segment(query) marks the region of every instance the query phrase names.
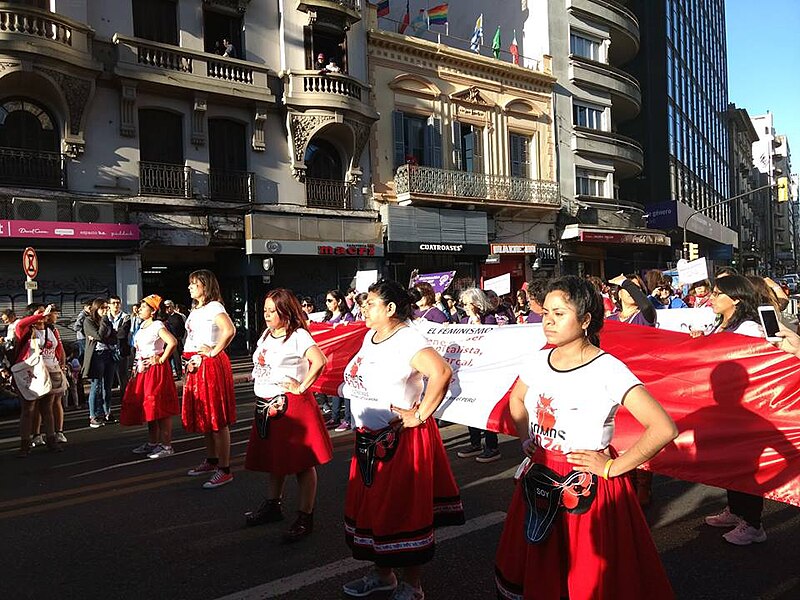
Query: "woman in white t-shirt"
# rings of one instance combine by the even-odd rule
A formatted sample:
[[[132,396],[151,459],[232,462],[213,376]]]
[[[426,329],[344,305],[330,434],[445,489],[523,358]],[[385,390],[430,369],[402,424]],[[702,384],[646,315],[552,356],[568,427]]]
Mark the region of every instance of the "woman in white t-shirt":
[[[411,295],[395,281],[380,281],[370,287],[364,310],[366,325],[370,329],[361,348],[345,369],[344,394],[350,398],[356,434],[355,455],[352,459],[345,506],[345,534],[354,558],[373,562],[375,566],[366,576],[346,584],[343,591],[349,596],[362,597],[378,591],[394,590],[391,599],[423,599],[420,578],[422,565],[432,560],[435,546],[433,527],[464,524],[463,507],[433,414],[443,400],[451,378],[451,368],[417,330],[406,325],[413,312]],[[399,584],[392,568],[405,567],[404,581]]]
[[[188,476],[202,476],[211,473],[211,478],[202,485],[207,489],[213,489],[231,482],[233,478],[230,468],[230,426],[236,422],[236,406],[231,365],[225,350],[235,336],[236,330],[222,303],[222,298],[218,282],[214,274],[207,270],[198,270],[190,274],[188,290],[196,308],[188,315],[185,325],[187,331],[183,356],[188,360],[185,372],[185,382],[183,391],[182,422],[187,432],[204,433],[207,455],[203,462],[188,472]]]
[[[269,479],[266,499],[258,509],[246,514],[246,523],[250,526],[283,520],[281,505],[286,476],[296,474],[299,488],[298,517],[284,536],[284,541],[293,542],[309,535],[313,529],[313,515],[317,486],[316,466],[329,462],[332,457],[332,445],[315,397],[308,389],[324,370],[327,360],[315,343],[306,327],[305,314],[293,293],[285,289],[275,289],[268,293],[264,303],[264,319],[267,327],[258,342],[253,358],[254,393],[261,399],[257,404],[245,461],[245,469],[269,473]]]
[[[523,370],[510,395],[510,410],[527,457],[521,466],[496,556],[496,582],[499,597],[543,600],[613,598],[617,600],[663,600],[675,598],[628,477],[622,476],[656,455],[678,433],[672,420],[622,362],[599,349],[599,333],[605,319],[602,298],[589,282],[570,275],[550,282],[544,305],[543,326],[547,342],[555,348],[542,350]],[[620,456],[609,444],[613,436],[615,413],[623,404],[646,430],[629,450]]]
[[[120,424],[126,426],[140,425],[146,421],[148,428],[148,441],[133,450],[135,454],[145,454],[154,459],[172,455],[172,416],[180,414],[180,406],[169,360],[177,347],[177,340],[166,328],[162,321],[156,319],[163,298],[153,293],[141,300],[137,310],[141,323],[133,339],[135,357],[132,377],[127,384],[122,401]]]

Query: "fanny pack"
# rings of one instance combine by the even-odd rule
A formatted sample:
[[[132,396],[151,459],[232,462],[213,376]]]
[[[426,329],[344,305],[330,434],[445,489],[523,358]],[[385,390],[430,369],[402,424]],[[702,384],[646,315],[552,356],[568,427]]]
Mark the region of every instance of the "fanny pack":
[[[279,418],[284,415],[288,408],[288,397],[284,394],[280,394],[271,398],[265,399],[258,399],[255,404],[255,411],[254,418],[258,434],[263,440],[268,437],[270,420]]]
[[[400,431],[399,427],[390,426],[379,430],[373,431],[363,428],[356,429],[355,442],[355,448],[356,458],[364,485],[370,488],[374,479],[374,469],[377,461],[385,462],[391,460],[395,453],[399,440]]]
[[[527,506],[525,524],[525,536],[529,543],[536,544],[546,539],[558,514],[563,510],[571,514],[582,514],[588,511],[595,498],[597,489],[597,476],[591,473],[581,472],[570,472],[562,477],[549,468],[539,464],[533,464],[528,470],[521,482]]]

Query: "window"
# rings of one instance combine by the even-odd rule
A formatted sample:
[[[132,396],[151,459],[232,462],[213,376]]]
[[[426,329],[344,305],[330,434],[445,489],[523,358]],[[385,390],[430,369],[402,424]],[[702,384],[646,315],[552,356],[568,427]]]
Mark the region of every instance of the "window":
[[[224,54],[223,40],[227,40],[234,47],[232,58],[244,59],[245,55],[242,34],[242,17],[238,12],[234,15],[210,10],[203,10],[203,19],[204,48],[207,53]]]
[[[607,174],[602,172],[583,169],[576,169],[576,195],[581,195],[599,197],[606,197]]]
[[[394,164],[395,168],[405,164],[411,164],[438,168],[442,168],[441,131],[441,123],[440,119],[395,111],[393,115],[394,145]]]
[[[184,160],[182,115],[158,109],[140,109],[139,114],[140,150],[140,161],[173,165],[183,165]]]
[[[57,125],[50,113],[44,108],[36,103],[26,100],[6,100],[0,107],[0,147],[50,152],[60,152],[60,137]]]
[[[467,172],[476,173],[483,173],[483,155],[482,151],[483,139],[483,129],[469,124],[456,121],[453,124],[453,143],[454,153],[453,160],[455,169]]]
[[[347,36],[345,31],[336,27],[329,27],[325,23],[315,22],[315,25],[304,27],[304,44],[306,55],[306,69],[320,69],[317,60],[321,54],[325,65],[334,60],[342,73],[348,73],[347,48]]]
[[[592,129],[603,130],[603,109],[596,107],[574,103],[573,108],[573,125]]]
[[[514,133],[510,133],[509,138],[510,170],[511,177],[529,178],[533,177],[531,156],[530,151],[532,144],[532,139],[528,136]]]
[[[585,58],[600,62],[601,60],[601,44],[599,40],[594,39],[573,33],[570,36],[570,53]]]
[[[177,3],[173,0],[133,0],[132,5],[134,32],[135,37],[172,45],[178,46]]]
[[[210,118],[208,122],[209,142],[209,166],[211,170],[228,172],[247,171],[247,127],[242,123],[227,119]]]

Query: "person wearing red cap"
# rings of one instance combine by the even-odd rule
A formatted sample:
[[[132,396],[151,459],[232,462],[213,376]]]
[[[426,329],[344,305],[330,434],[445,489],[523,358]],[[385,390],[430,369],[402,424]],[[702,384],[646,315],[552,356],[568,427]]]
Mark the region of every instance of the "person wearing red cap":
[[[160,296],[152,294],[143,299],[138,306],[137,313],[142,322],[134,337],[135,362],[132,377],[129,381],[122,400],[120,423],[127,426],[140,425],[147,421],[149,440],[132,451],[137,454],[145,454],[154,459],[168,456],[174,453],[172,445],[172,416],[180,413],[180,407],[170,365],[170,357],[177,346],[177,341],[160,320],[156,319],[162,300]]]

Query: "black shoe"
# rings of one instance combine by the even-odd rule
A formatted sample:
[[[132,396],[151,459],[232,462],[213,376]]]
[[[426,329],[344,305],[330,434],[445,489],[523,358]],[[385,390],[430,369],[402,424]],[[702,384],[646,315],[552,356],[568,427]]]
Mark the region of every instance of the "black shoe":
[[[261,506],[256,510],[245,513],[246,521],[246,526],[254,526],[281,521],[285,518],[281,509],[281,498],[277,499],[265,499]]]
[[[312,533],[313,529],[313,513],[306,513],[298,510],[298,516],[294,523],[290,527],[288,531],[284,534],[283,539],[284,543],[292,543],[298,541]]]

